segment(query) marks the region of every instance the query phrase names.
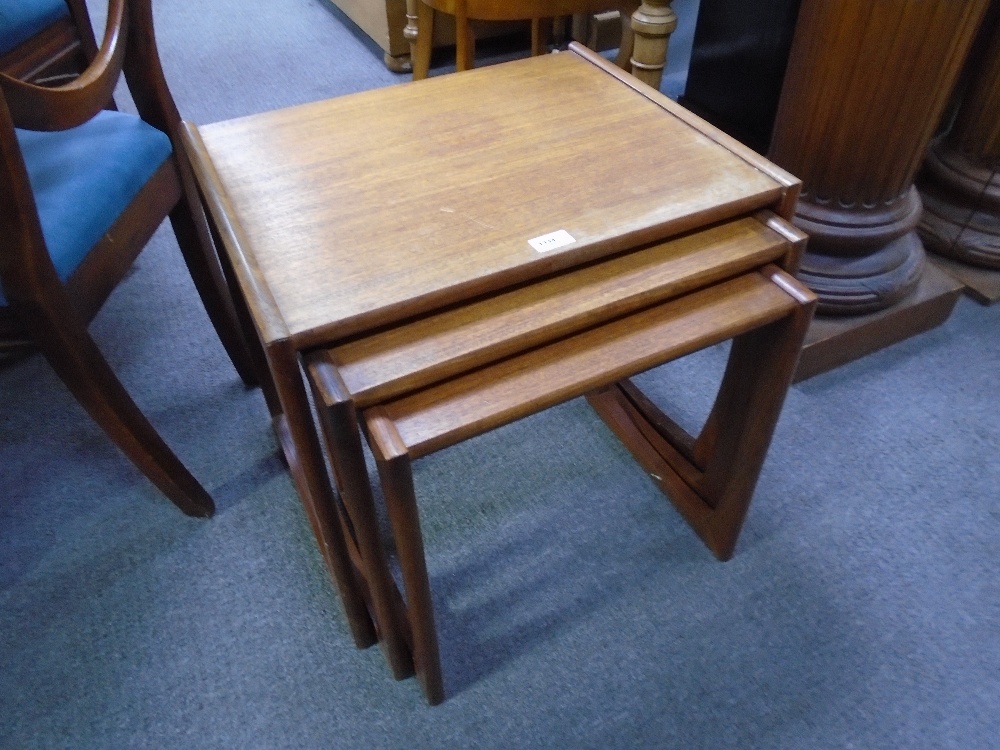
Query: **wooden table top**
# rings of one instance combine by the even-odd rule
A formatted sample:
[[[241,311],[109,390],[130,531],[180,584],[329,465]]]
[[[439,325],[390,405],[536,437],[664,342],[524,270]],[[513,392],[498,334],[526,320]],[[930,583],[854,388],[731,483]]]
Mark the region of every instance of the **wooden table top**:
[[[188,148],[210,207],[222,226],[223,239],[245,286],[249,284],[258,298],[252,301],[265,341],[291,337],[299,347],[324,344],[423,312],[777,203],[792,182],[729,142],[670,101],[587,52],[573,50],[380,89],[200,127],[187,126]],[[572,243],[540,252],[529,241],[561,230],[571,235]]]

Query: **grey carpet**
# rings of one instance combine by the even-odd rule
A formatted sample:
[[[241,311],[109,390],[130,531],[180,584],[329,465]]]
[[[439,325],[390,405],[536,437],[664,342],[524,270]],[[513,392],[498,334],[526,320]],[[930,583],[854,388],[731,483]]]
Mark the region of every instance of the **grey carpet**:
[[[299,502],[279,460],[259,392],[243,390],[202,312],[169,230],[164,227],[99,315],[91,331],[146,413],[219,502],[219,514],[207,522],[183,517],[110,445],[37,355],[0,369],[0,748],[918,748],[992,748],[1000,735],[1000,412],[1000,310],[962,301],[943,327],[792,388],[735,557],[725,565],[714,560],[582,401],[570,403],[416,463],[449,699],[430,710],[413,681],[393,682],[378,648],[356,651]],[[156,5],[162,56],[180,108],[187,118],[204,122],[402,81],[319,0],[270,0],[266,2],[159,0]],[[694,426],[703,415],[725,350],[716,348],[645,375],[642,384]]]

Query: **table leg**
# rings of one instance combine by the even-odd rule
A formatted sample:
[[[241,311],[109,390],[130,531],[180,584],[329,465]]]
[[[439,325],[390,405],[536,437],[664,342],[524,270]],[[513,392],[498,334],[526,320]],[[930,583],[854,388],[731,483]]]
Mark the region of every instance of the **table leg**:
[[[356,409],[335,367],[325,359],[319,357],[309,360],[306,366],[319,416],[322,438],[339,487],[342,504],[341,516],[357,556],[356,571],[365,587],[375,615],[375,622],[381,645],[395,677],[401,679],[414,675],[414,667],[410,652],[410,628],[403,603],[390,571],[388,559],[379,534],[379,526],[362,447]]]
[[[409,41],[413,80],[422,80],[428,78],[433,45],[435,13],[433,9],[421,0],[406,0],[406,15],[407,21],[404,30],[404,38]]]
[[[631,59],[633,55],[635,39],[632,27],[632,17],[641,5],[631,1],[624,4],[619,11],[621,18],[621,35],[618,52],[615,61],[615,65],[624,70],[631,71]]]
[[[474,67],[475,47],[475,36],[469,22],[465,0],[458,0],[455,5],[455,15],[454,13],[456,44],[456,72],[470,70]]]
[[[265,399],[279,444],[328,570],[338,589],[352,635],[358,648],[366,648],[378,640],[375,627],[368,612],[360,586],[352,567],[336,510],[336,500],[326,472],[324,459],[313,426],[312,412],[305,390],[299,356],[288,341],[280,341],[267,348],[263,347],[227,252],[220,252],[218,256],[230,293],[237,321],[250,351],[251,363]],[[225,246],[212,212],[206,210],[205,215],[212,240],[219,249]]]
[[[537,56],[543,54],[547,51],[547,46],[549,39],[553,19],[547,18],[533,18],[531,21],[531,56]]]
[[[443,702],[444,695],[438,643],[418,510],[413,483],[410,457],[391,420],[379,416],[380,407],[375,407],[368,414],[369,441],[376,460],[400,561],[407,600],[407,609],[413,633],[413,652],[415,669],[430,706]]]
[[[364,649],[377,641],[376,631],[368,612],[359,582],[353,570],[337,511],[337,500],[326,470],[323,452],[316,433],[298,355],[288,341],[281,341],[269,348],[267,358],[282,413],[277,417],[276,426],[292,476],[308,516],[325,562],[338,588],[352,634],[358,647]]]
[[[697,439],[693,438],[654,405],[636,386],[626,380],[589,394],[588,401],[660,487],[719,560],[728,560],[732,555],[789,386],[796,367],[801,346],[815,306],[815,296],[782,271],[772,268],[769,272],[776,283],[802,303],[790,316],[734,338],[728,363],[716,401]]]
[[[672,0],[644,0],[639,8],[632,14],[631,27],[634,33],[633,51],[631,61],[633,75],[654,88],[659,89],[667,56],[669,37],[677,28],[678,18],[671,6]]]

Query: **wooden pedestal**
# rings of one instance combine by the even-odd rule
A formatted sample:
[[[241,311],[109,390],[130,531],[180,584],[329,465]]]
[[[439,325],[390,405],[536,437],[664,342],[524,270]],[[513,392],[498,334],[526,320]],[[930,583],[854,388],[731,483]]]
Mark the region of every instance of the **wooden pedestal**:
[[[770,150],[770,159],[803,179],[803,191],[792,221],[811,237],[797,276],[819,296],[818,318],[810,332],[796,378],[800,380],[838,366],[945,321],[955,303],[961,285],[929,266],[916,230],[923,208],[913,180],[967,57],[989,0],[962,2],[899,0],[802,0]]]
[[[968,285],[970,296],[987,305],[1000,299],[1000,0],[993,1],[974,49],[966,65],[966,85],[949,131],[931,146],[917,182],[926,208],[918,230],[928,250],[943,258],[940,265]]]
[[[963,284],[937,268],[932,264],[927,264],[916,289],[899,303],[889,308],[865,315],[845,317],[819,316],[814,318],[808,331],[793,382],[799,382],[833,369],[940,325],[948,318],[963,290]]]

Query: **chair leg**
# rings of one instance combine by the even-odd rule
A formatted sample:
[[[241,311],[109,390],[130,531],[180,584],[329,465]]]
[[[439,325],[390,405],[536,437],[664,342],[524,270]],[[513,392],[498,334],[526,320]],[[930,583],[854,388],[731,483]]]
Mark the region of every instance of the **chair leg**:
[[[178,167],[183,185],[183,193],[181,199],[170,213],[170,222],[193,281],[208,315],[227,353],[239,375],[247,387],[254,387],[259,384],[250,347],[243,336],[232,301],[229,296],[226,284],[200,203],[188,197],[195,194],[186,167],[178,156]]]
[[[411,58],[413,73],[413,80],[422,80],[428,78],[433,45],[435,11],[421,0],[416,0],[416,42],[411,44]]]
[[[455,23],[456,45],[456,72],[470,70],[474,67],[475,45],[475,38],[467,16],[465,2],[457,2],[456,7]]]
[[[56,372],[83,407],[133,463],[172,501],[188,516],[211,517],[215,508],[211,497],[166,444],[140,410],[119,380],[84,326],[60,322],[58,326],[48,320],[39,320],[29,323],[40,349]]]
[[[533,18],[531,21],[531,56],[539,56],[547,52],[547,46],[550,36],[551,27],[553,23],[553,19],[545,18],[547,19]]]

